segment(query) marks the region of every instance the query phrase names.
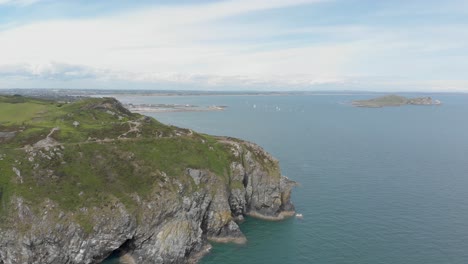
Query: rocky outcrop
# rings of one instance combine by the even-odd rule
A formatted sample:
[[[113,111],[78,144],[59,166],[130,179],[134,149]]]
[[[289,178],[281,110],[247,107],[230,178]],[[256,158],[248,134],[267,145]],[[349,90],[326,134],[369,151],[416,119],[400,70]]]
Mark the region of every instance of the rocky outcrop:
[[[123,104],[118,101],[114,98],[109,97],[105,97],[101,99],[97,99],[96,102],[88,104],[83,107],[82,106],[82,110],[87,110],[94,109],[103,110],[113,115],[117,113],[124,116],[129,116],[132,114],[131,113],[128,109],[123,106]]]
[[[438,100],[435,100],[430,97],[421,97],[419,98],[410,98],[407,103],[413,105],[439,105],[442,103]]]
[[[186,173],[179,178],[163,176],[155,179],[154,188],[150,195],[143,197],[136,193],[132,198],[138,205],[133,208],[127,207],[117,199],[113,202],[89,206],[84,205],[75,211],[65,211],[53,201],[46,198],[40,206],[31,204],[22,197],[14,196],[11,200],[10,213],[0,224],[0,263],[5,264],[27,263],[32,264],[58,263],[62,264],[87,263],[99,263],[111,255],[121,256],[122,262],[129,263],[191,263],[197,261],[207,249],[210,241],[243,243],[247,240],[240,230],[238,224],[247,215],[273,220],[279,220],[294,213],[294,208],[290,201],[290,193],[294,183],[280,174],[278,162],[257,145],[229,138],[218,139],[224,143],[237,159],[233,160],[225,178],[203,168],[186,168]]]

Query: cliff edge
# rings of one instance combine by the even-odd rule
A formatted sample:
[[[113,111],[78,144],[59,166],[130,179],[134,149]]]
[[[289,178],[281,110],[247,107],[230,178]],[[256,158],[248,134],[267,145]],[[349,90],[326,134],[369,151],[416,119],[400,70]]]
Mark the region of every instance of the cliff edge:
[[[291,189],[295,183],[281,175],[278,162],[261,148],[255,144],[232,138],[209,136],[186,129],[163,125],[154,119],[130,112],[113,98],[87,99],[68,104],[20,97],[0,97],[0,264],[34,263],[100,263],[110,256],[118,256],[127,263],[194,263],[206,252],[210,241],[242,243],[247,240],[237,225],[247,215],[273,220],[280,220],[295,213],[290,200]]]

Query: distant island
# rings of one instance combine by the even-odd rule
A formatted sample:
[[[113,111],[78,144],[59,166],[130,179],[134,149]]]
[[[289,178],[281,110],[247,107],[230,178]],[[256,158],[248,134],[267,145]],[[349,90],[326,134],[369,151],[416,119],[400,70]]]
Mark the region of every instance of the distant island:
[[[352,106],[360,107],[377,108],[393,106],[414,105],[439,105],[442,103],[438,100],[435,100],[430,97],[426,97],[408,98],[402,96],[394,95],[387,95],[379,97],[373,99],[365,100],[356,100],[352,102]]]

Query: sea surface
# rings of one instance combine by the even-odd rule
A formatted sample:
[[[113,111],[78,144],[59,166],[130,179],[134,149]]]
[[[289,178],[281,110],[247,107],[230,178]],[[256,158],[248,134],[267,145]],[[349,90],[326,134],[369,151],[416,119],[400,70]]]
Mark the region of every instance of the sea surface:
[[[349,101],[370,98],[376,95],[332,95],[288,96],[149,96],[145,97],[117,96],[123,102],[144,103],[187,104],[203,106],[225,105],[227,110],[216,112],[186,112],[149,114],[164,123],[193,129],[200,132],[237,137],[259,144],[281,161],[282,173],[301,184],[294,190],[292,198],[298,213],[303,213],[304,219],[292,218],[282,222],[267,222],[249,218],[240,227],[249,240],[245,246],[215,244],[211,253],[202,260],[203,264],[265,263],[274,264],[296,263],[341,264],[468,264],[468,95],[445,94],[431,95],[444,103],[440,106],[407,106],[375,109],[351,107]]]

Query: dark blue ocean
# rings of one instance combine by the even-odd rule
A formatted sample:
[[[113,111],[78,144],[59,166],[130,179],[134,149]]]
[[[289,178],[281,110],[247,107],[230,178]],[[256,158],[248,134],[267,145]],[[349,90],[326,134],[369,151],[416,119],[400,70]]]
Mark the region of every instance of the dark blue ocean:
[[[284,174],[301,184],[294,190],[293,199],[298,213],[304,214],[304,219],[291,219],[281,222],[270,222],[248,219],[241,227],[249,241],[246,245],[214,245],[213,252],[202,260],[203,264],[258,263],[282,264],[289,263],[349,264],[468,264],[468,95],[434,94],[433,97],[443,102],[442,106],[410,106],[374,109],[353,107],[348,104],[351,100],[370,98],[376,95],[249,96],[191,96],[145,97],[117,96],[121,101],[137,103],[168,103],[202,105],[227,105],[226,111],[216,112],[187,112],[148,114],[165,123],[193,129],[200,132],[237,137],[257,143],[279,159]]]

